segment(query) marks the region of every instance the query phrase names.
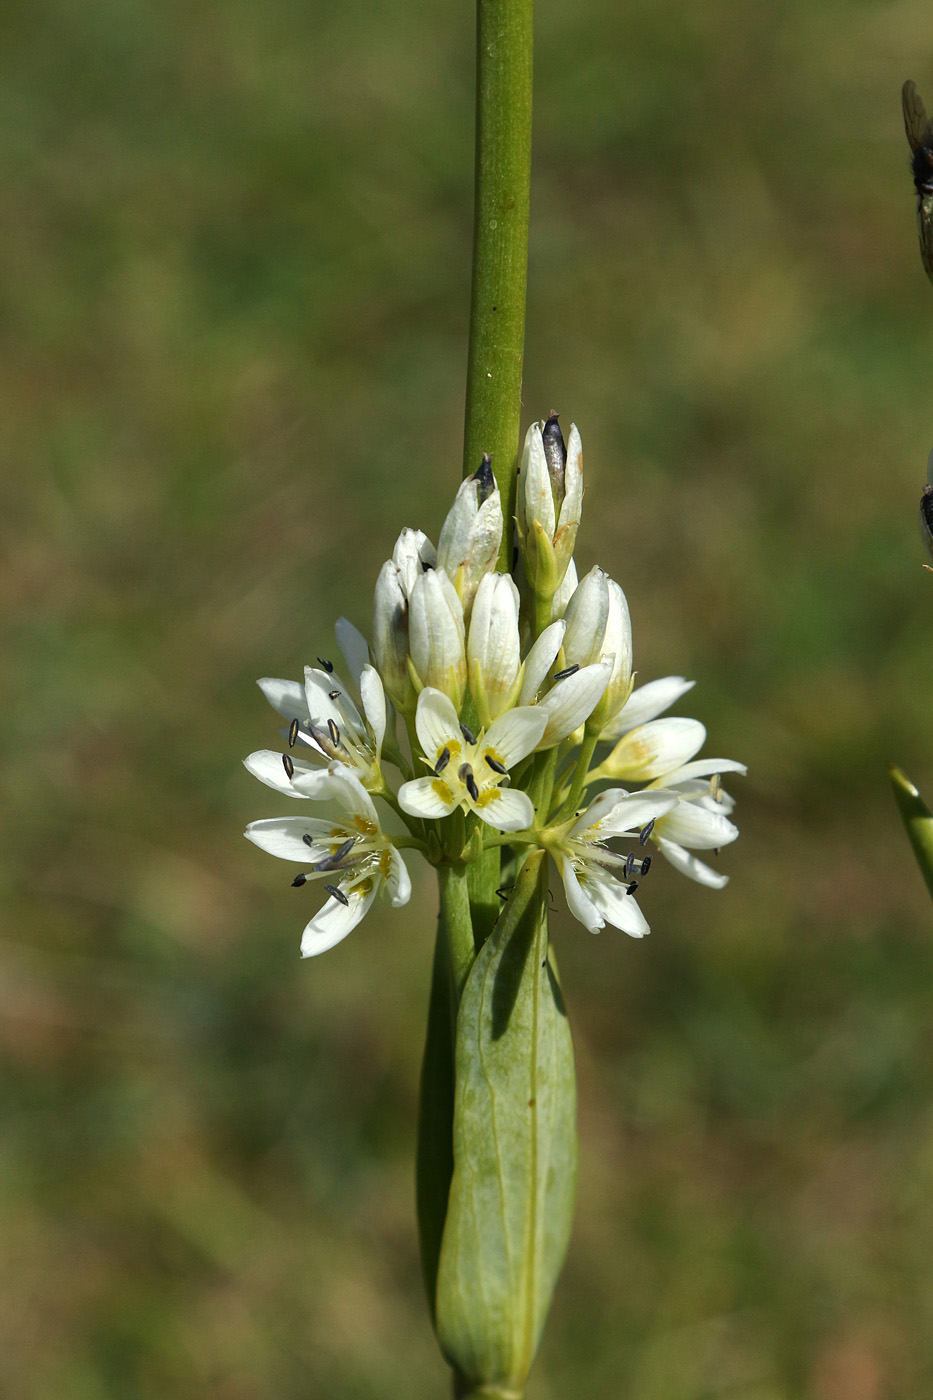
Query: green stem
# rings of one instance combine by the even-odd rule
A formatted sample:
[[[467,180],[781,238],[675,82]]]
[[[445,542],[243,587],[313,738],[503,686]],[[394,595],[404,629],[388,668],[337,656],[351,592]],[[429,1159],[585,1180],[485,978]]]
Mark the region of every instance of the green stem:
[[[586,730],[584,735],[570,789],[559,810],[550,817],[551,824],[568,819],[574,812],[587,785],[589,766],[598,742],[598,733]]]
[[[531,149],[533,0],[477,0],[476,136],[472,287],[464,443],[464,477],[476,471],[484,453],[491,453],[506,522],[514,518],[519,438],[527,272]],[[511,528],[503,531],[499,568],[508,572],[511,561]]]
[[[475,957],[474,940],[469,895],[467,866],[446,864],[439,867],[438,874],[442,915],[448,943],[454,999],[457,1006]]]

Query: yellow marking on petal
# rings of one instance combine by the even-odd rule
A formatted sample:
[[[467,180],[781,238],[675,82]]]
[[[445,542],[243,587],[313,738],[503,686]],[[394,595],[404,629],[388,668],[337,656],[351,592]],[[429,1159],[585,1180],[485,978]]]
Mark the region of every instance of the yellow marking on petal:
[[[453,795],[451,790],[447,783],[440,778],[435,778],[431,785],[433,791],[446,806],[453,802]]]
[[[353,819],[353,823],[357,830],[366,836],[372,836],[378,833],[378,825],[370,819],[364,816],[356,815]]]
[[[474,805],[479,808],[484,808],[488,806],[500,796],[498,787],[488,787],[480,791],[478,798]]]
[[[379,868],[384,879],[388,879],[391,867],[391,855],[388,848],[384,848],[380,854],[378,860]]]

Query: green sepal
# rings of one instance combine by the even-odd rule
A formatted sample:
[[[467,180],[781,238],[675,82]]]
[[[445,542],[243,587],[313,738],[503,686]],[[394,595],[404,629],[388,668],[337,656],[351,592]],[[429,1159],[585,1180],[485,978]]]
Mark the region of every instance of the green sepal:
[[[509,900],[467,978],[458,1013],[455,1062],[454,1167],[438,1271],[436,1324],[439,1341],[461,1388],[485,1386],[520,1395],[535,1354],[570,1235],[577,1163],[575,1078],[571,1036],[558,983],[547,956],[547,860],[542,851],[527,859]]]
[[[889,768],[889,774],[896,802],[916,859],[929,891],[933,897],[933,816],[914,785],[898,767],[892,764]]]

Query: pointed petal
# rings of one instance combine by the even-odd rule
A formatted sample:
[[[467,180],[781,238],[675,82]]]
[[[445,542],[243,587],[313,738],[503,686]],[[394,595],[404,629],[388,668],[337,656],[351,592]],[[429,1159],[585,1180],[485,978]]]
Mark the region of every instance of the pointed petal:
[[[533,804],[526,793],[504,787],[499,787],[486,790],[480,794],[480,802],[473,807],[476,813],[484,822],[501,831],[517,831],[524,830],[533,824],[535,813]]]
[[[669,814],[660,819],[657,832],[667,839],[691,849],[716,849],[733,841],[739,836],[739,830],[726,816],[709,811],[695,803],[682,800]]]
[[[297,817],[285,817],[257,821],[250,823],[244,834],[251,841],[265,851],[280,858],[308,863],[329,854],[334,841],[334,822],[321,819]],[[303,839],[306,834],[311,837],[312,845],[308,845]]]
[[[621,789],[610,789],[598,796],[571,830],[571,836],[587,832],[591,839],[603,839],[637,833],[652,820],[657,820],[678,805],[678,794],[661,791],[647,791],[620,795]]]
[[[650,933],[650,928],[633,896],[628,894],[625,886],[610,876],[599,873],[586,881],[587,893],[595,906],[610,924],[632,937],[641,938]]]
[[[401,784],[398,794],[398,801],[403,810],[411,815],[431,819],[438,819],[448,815],[457,807],[458,801],[451,789],[441,778],[427,776]]]
[[[361,632],[345,618],[341,616],[335,624],[335,632],[337,641],[354,684],[359,688],[362,669],[369,661],[369,646]]]
[[[539,706],[527,706],[513,709],[502,714],[493,723],[483,739],[482,752],[488,752],[509,770],[520,760],[533,751],[540,741],[547,725],[548,717]]]
[[[411,880],[406,866],[400,855],[393,845],[387,848],[389,859],[389,867],[385,879],[384,885],[386,896],[393,907],[402,907],[409,901],[411,893]]]
[[[566,857],[561,857],[561,870],[568,907],[572,915],[582,923],[590,932],[595,933],[604,927],[605,922],[600,913],[579,882],[570,859]]]
[[[603,737],[609,739],[619,738],[625,733],[654,719],[666,710],[694,686],[696,682],[677,676],[671,676],[658,679],[635,689],[625,704],[604,732]]]
[[[533,423],[527,432],[523,452],[522,470],[518,484],[518,506],[520,522],[523,528],[530,529],[534,520],[538,521],[549,538],[553,537],[556,526],[556,516],[540,423]]]
[[[359,779],[349,767],[339,762],[335,762],[329,765],[327,772],[330,782],[327,788],[321,785],[321,795],[335,798],[347,813],[356,818],[360,818],[376,831],[380,830],[379,818],[371,797]]]
[[[250,754],[244,761],[244,765],[250,773],[262,782],[277,791],[293,797],[309,797],[311,793],[297,789],[286,772],[283,763],[283,754],[277,751],[261,750]],[[295,777],[315,774],[322,771],[306,761],[299,759],[292,759]]]
[[[456,710],[450,698],[442,692],[427,686],[419,696],[416,713],[416,732],[425,757],[433,767],[444,748],[463,743]]]
[[[558,682],[537,706],[548,714],[548,722],[538,748],[546,749],[566,738],[582,725],[592,712],[606,688],[612,668],[610,663],[602,662],[587,666],[574,674]]]
[[[311,957],[327,951],[345,938],[359,923],[371,907],[378,888],[378,881],[369,881],[365,894],[358,889],[347,889],[343,891],[349,902],[348,906],[332,897],[306,926],[303,932],[301,943],[301,957]]]
[[[697,720],[675,717],[668,717],[649,722],[627,733],[618,743],[604,763],[603,768],[607,776],[616,779],[647,781],[663,776],[686,763],[699,750],[706,738],[706,728]]]
[[[278,678],[262,678],[257,682],[267,700],[278,713],[290,721],[296,717],[303,721],[308,721],[309,713],[304,688],[300,683]]]
[[[337,675],[313,668],[305,667],[305,694],[312,723],[321,728],[326,728],[330,720],[340,728],[350,723],[358,736],[363,727],[362,718],[349,692]],[[335,700],[330,697],[335,692],[339,692],[339,698]]]
[[[536,697],[560,649],[566,628],[562,619],[550,624],[541,634],[530,650],[525,660],[521,687],[518,699],[519,706],[530,704]]]
[[[678,870],[689,878],[710,888],[721,889],[728,883],[729,877],[713,870],[690,853],[682,846],[661,836],[656,843],[661,854]]]
[[[377,763],[380,757],[387,723],[387,713],[385,692],[381,678],[375,668],[368,663],[363,666],[359,679],[359,686],[364,713],[374,737],[374,752]]]
[[[747,766],[739,761],[717,758],[694,760],[664,774],[658,779],[666,787],[672,787],[697,778],[707,777],[728,772],[734,772],[743,775],[747,774]]]

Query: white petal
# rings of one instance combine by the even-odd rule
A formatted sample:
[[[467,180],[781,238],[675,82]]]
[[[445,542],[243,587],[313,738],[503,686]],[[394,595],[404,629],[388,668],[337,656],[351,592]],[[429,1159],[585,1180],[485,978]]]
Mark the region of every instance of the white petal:
[[[490,753],[509,769],[534,750],[542,738],[548,718],[540,706],[525,706],[505,712],[494,721],[484,738],[481,750]]]
[[[526,793],[504,787],[485,789],[481,794],[481,802],[473,808],[484,822],[502,831],[518,831],[526,829],[533,824],[535,813],[533,804]]]
[[[518,701],[519,705],[529,705],[536,697],[560,649],[567,626],[561,619],[550,624],[541,634],[529,651],[524,664],[524,671]]]
[[[604,692],[611,673],[611,664],[604,662],[587,666],[570,676],[558,682],[537,706],[548,714],[548,723],[538,747],[544,749],[552,746],[573,733],[590,715]]]
[[[533,423],[527,432],[523,452],[522,468],[518,486],[518,506],[521,526],[530,530],[533,521],[537,520],[549,538],[553,538],[556,526],[556,516],[549,474],[543,444],[541,423]]]
[[[305,667],[305,694],[312,724],[322,729],[328,727],[328,721],[333,721],[340,729],[350,723],[358,736],[363,727],[362,719],[354,702],[347,689],[335,674],[314,668]],[[340,693],[337,701],[331,699],[331,694],[336,691]]]
[[[708,811],[692,802],[682,800],[671,812],[658,822],[659,833],[667,839],[691,849],[716,849],[735,840],[739,834],[738,828],[724,815]]]
[[[304,688],[300,683],[276,678],[262,678],[257,682],[265,697],[275,710],[289,721],[296,717],[303,721],[308,721],[309,713]]]
[[[571,558],[569,562],[563,579],[553,598],[550,617],[552,622],[563,618],[566,608],[578,585],[578,577],[574,560]]]
[[[365,716],[374,737],[374,754],[377,762],[380,756],[386,728],[387,718],[386,699],[382,680],[374,667],[367,663],[363,666],[358,682]]]
[[[579,522],[581,516],[583,492],[582,443],[576,424],[572,424],[567,442],[567,456],[564,473],[565,487],[565,494],[560,513],[558,527],[562,529]]]
[[[585,666],[601,659],[610,608],[610,601],[607,574],[596,565],[580,582],[569,602],[564,617],[567,626],[563,647],[567,663]]]
[[[416,580],[421,574],[425,565],[431,568],[435,567],[437,557],[435,548],[423,531],[406,528],[400,533],[393,551],[393,561],[399,572],[401,583],[405,596],[409,596]]]
[[[591,839],[601,839],[632,834],[641,830],[652,820],[657,820],[678,805],[677,793],[647,791],[623,795],[619,789],[610,789],[598,796],[571,830],[571,837],[584,832],[592,833]]]
[[[428,686],[420,693],[416,713],[416,731],[423,753],[432,767],[445,747],[460,746],[462,739],[456,709],[447,695]]]
[[[568,906],[572,915],[582,923],[590,932],[595,933],[604,927],[605,921],[596,907],[590,899],[578,880],[571,861],[566,857],[561,857],[561,871]]]
[[[604,765],[607,775],[613,778],[646,781],[666,775],[691,759],[705,741],[706,729],[698,720],[676,717],[668,717],[649,722],[632,730],[621,739],[606,760]]]
[[[296,789],[285,771],[283,763],[283,756],[279,751],[261,750],[251,754],[243,761],[247,770],[262,782],[275,790],[290,796],[306,797],[310,794]],[[303,760],[295,759],[293,765],[295,776],[312,774],[322,771]]]
[[[458,799],[443,779],[431,776],[427,776],[403,783],[398,792],[398,801],[403,810],[411,815],[431,819],[437,819],[448,815],[458,806]]]
[[[340,617],[335,624],[336,639],[355,685],[359,688],[362,669],[369,661],[369,646],[361,632],[345,618]]]
[[[330,853],[334,840],[335,822],[315,818],[285,817],[257,821],[250,823],[244,834],[255,844],[269,853],[283,859],[299,861],[306,864]],[[312,847],[303,839],[306,834],[312,838]]]
[[[389,858],[389,869],[385,879],[384,886],[386,895],[393,907],[402,907],[409,901],[411,893],[411,881],[406,865],[393,845],[388,848]]]
[[[411,660],[421,681],[425,685],[455,693],[459,702],[466,673],[465,637],[462,605],[453,585],[443,570],[433,568],[415,581],[410,600],[409,637]]]
[[[671,676],[658,679],[635,689],[632,694],[604,733],[603,738],[618,738],[630,730],[656,718],[666,710],[694,686],[696,682],[677,676]]]
[[[301,943],[301,957],[311,957],[327,951],[345,938],[359,923],[371,907],[378,888],[378,881],[371,881],[367,893],[360,893],[356,890],[344,890],[348,905],[332,897],[306,926],[303,932]]]
[[[696,759],[662,775],[658,781],[667,787],[678,785],[697,778],[707,777],[728,772],[734,772],[743,775],[747,774],[747,765],[737,761],[718,758]]]
[[[690,878],[708,887],[718,889],[724,887],[728,882],[729,877],[715,871],[688,852],[684,847],[664,838],[658,838],[657,845],[662,855],[679,871]]]
[[[610,876],[600,874],[586,880],[586,890],[592,902],[609,923],[632,937],[644,937],[650,932],[650,928],[633,896],[626,893],[626,887]]]
[[[321,796],[334,797],[348,814],[360,818],[376,830],[380,830],[379,818],[371,797],[358,778],[349,767],[339,762],[333,762],[326,771],[331,783],[326,789],[321,783],[320,792]]]

